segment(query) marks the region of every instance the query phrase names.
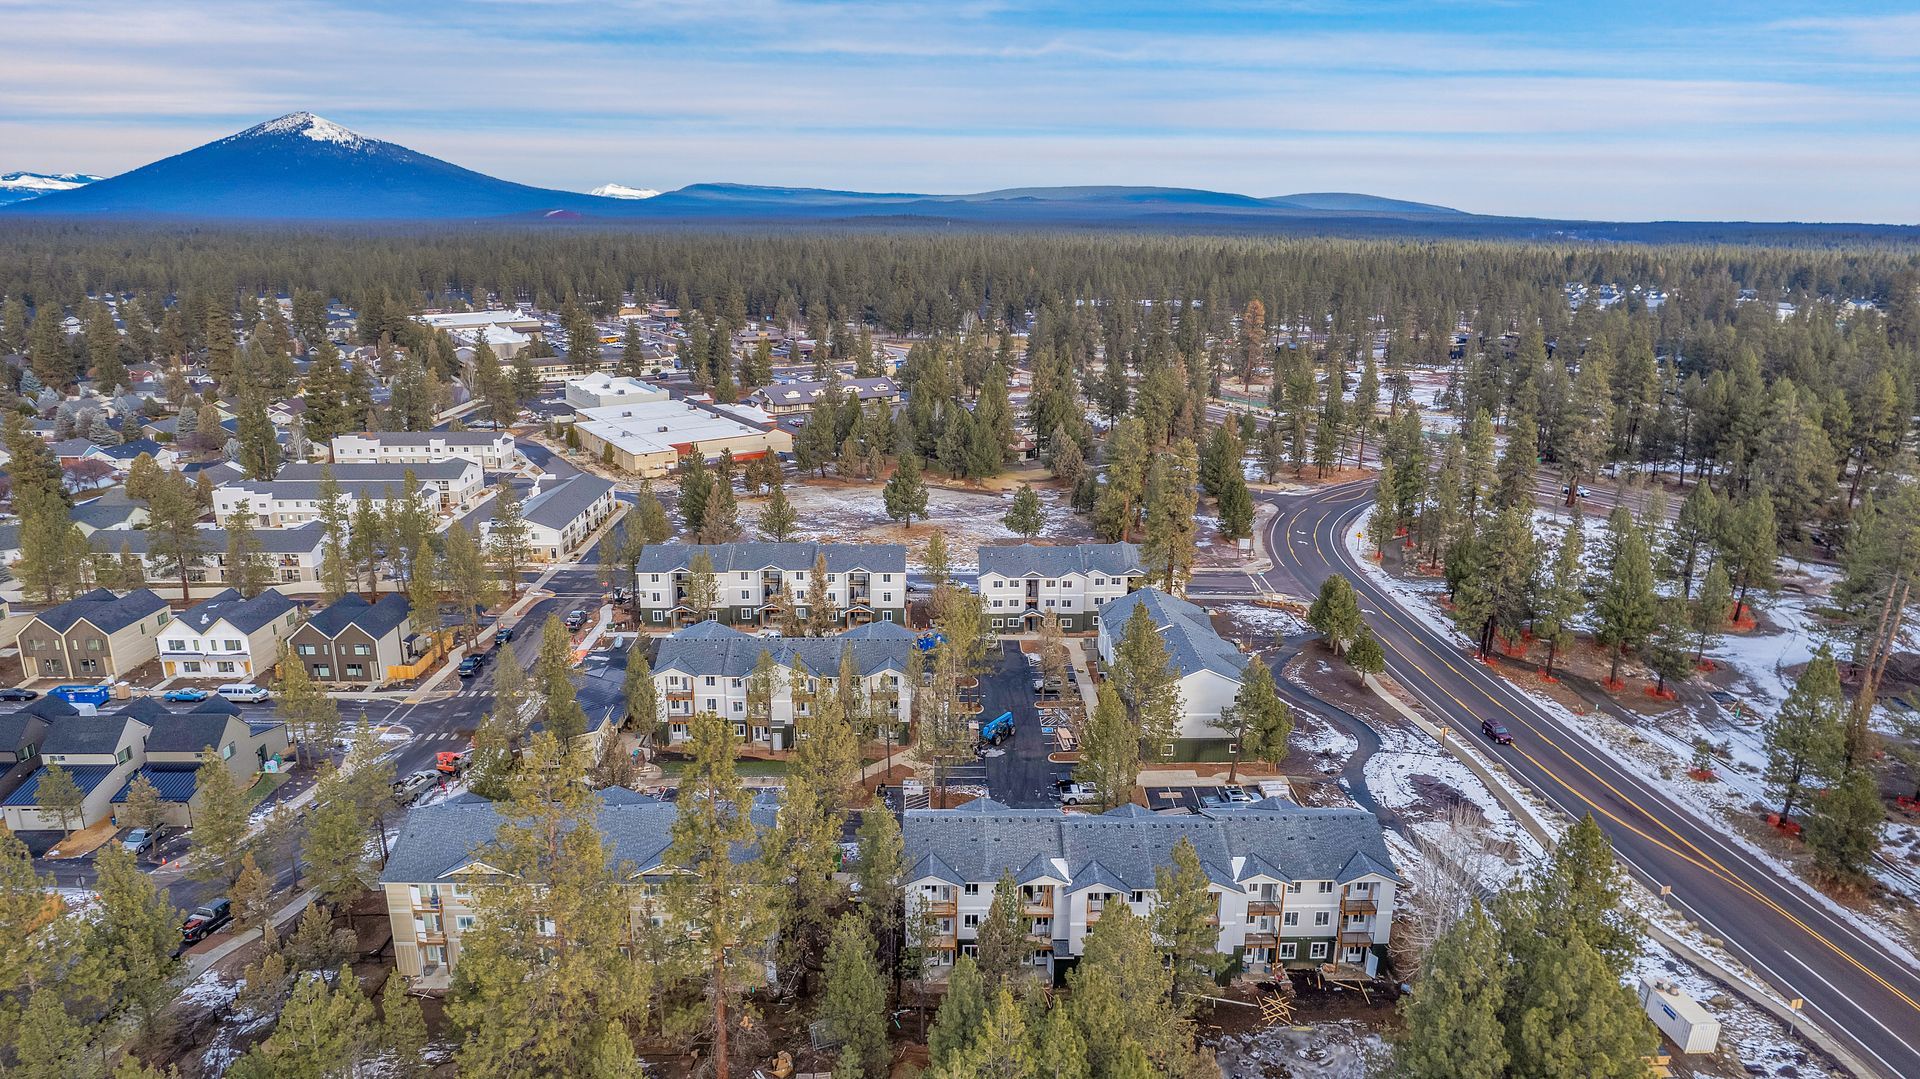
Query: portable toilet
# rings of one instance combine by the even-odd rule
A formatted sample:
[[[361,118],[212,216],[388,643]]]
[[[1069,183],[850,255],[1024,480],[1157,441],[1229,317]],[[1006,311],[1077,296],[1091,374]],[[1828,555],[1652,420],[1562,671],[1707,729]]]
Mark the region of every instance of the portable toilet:
[[[1661,1032],[1684,1054],[1711,1053],[1716,1049],[1721,1024],[1689,996],[1668,980],[1642,976],[1639,995],[1643,1008]]]

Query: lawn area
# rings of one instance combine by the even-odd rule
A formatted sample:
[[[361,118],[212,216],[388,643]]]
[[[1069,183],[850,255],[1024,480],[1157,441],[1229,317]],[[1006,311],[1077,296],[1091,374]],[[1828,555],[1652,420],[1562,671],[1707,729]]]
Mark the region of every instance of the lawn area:
[[[250,805],[258,805],[282,785],[292,778],[289,772],[282,771],[274,773],[261,773],[246,794]]]

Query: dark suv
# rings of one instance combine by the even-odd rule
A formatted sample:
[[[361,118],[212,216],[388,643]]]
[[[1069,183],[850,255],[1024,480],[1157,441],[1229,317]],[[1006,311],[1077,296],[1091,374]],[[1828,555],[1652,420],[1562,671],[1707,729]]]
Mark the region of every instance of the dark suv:
[[[1493,742],[1504,745],[1512,744],[1513,739],[1507,728],[1501,722],[1486,718],[1482,723],[1482,730],[1484,735]]]
[[[232,921],[231,902],[226,898],[220,898],[194,910],[181,925],[182,942],[189,944],[197,943]]]

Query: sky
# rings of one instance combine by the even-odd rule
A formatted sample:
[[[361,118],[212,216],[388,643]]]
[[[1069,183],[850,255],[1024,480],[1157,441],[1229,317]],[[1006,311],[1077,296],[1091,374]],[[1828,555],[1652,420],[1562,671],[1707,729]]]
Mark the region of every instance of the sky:
[[[1011,0],[748,0],[739,4],[690,0],[450,0],[438,3],[259,0],[0,0],[0,170],[120,172],[292,111],[309,110],[355,130],[517,182],[581,191],[609,182],[663,190],[704,181],[947,193],[1036,185],[1106,183],[1197,187],[1264,196],[1306,191],[1357,191],[1496,214],[1617,220],[1712,219],[1920,222],[1920,5],[1722,3],[1718,0],[1588,3],[1203,0],[1034,4]]]

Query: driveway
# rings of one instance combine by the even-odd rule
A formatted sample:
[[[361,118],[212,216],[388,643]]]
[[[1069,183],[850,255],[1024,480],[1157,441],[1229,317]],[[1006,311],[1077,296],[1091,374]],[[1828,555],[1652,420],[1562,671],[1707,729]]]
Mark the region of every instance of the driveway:
[[[1009,806],[1019,808],[1043,808],[1055,806],[1053,794],[1055,780],[1069,776],[1072,766],[1052,763],[1046,759],[1052,748],[1051,738],[1042,733],[1031,685],[1031,669],[1015,642],[1003,641],[988,655],[993,668],[982,677],[979,691],[982,708],[979,718],[983,724],[1006,711],[1013,711],[1016,729],[1015,736],[997,747],[988,748],[982,762],[990,797]]]

